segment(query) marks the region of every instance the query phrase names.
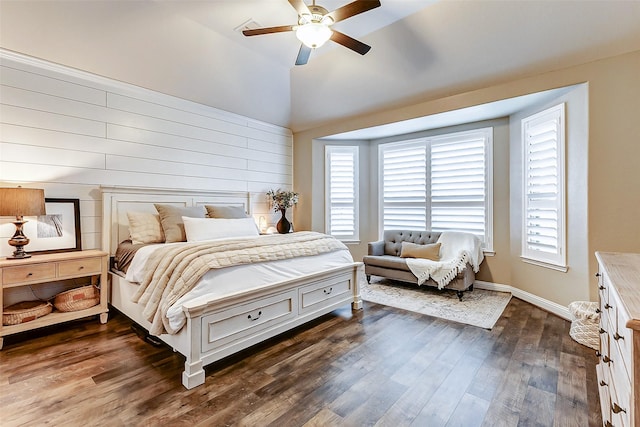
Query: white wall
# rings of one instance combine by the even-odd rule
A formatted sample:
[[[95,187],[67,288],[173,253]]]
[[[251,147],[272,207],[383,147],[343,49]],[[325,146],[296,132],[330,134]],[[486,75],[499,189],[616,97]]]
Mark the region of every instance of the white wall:
[[[101,243],[101,202],[100,185],[141,186],[178,189],[183,188],[228,191],[248,191],[252,193],[252,213],[256,219],[264,215],[272,225],[278,219],[269,209],[264,193],[271,188],[292,188],[292,133],[287,129],[184,100],[13,53],[0,49],[0,186],[18,186],[44,188],[46,198],[80,198],[83,249],[99,248]],[[9,254],[12,249],[6,242],[15,230],[9,218],[0,218],[0,257]]]

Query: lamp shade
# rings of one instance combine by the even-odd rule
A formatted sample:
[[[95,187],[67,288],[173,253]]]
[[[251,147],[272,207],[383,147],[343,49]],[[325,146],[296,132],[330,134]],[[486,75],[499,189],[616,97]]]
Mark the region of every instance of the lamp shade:
[[[46,214],[45,207],[44,189],[37,189],[17,187],[18,188],[0,188],[0,216],[36,216]]]

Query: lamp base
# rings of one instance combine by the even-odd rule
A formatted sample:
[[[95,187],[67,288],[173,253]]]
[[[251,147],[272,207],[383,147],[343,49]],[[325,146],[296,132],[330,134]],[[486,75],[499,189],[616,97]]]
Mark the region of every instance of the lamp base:
[[[15,234],[9,239],[8,244],[16,248],[12,255],[5,258],[10,259],[22,259],[29,258],[32,256],[24,251],[24,247],[29,243],[29,239],[25,236],[22,230],[24,224],[28,221],[24,221],[22,216],[18,216],[13,223],[16,227]]]
[[[24,251],[24,250],[21,245],[20,247],[16,247],[16,249],[11,256],[8,256],[7,259],[22,259],[31,258],[31,255],[30,255]]]

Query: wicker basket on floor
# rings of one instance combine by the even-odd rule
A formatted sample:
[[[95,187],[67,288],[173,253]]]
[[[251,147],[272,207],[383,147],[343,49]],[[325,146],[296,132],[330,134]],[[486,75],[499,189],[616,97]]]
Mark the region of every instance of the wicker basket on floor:
[[[28,322],[51,313],[52,309],[51,303],[44,301],[24,301],[19,303],[14,304],[3,309],[2,323],[4,326],[15,325]]]
[[[71,289],[57,294],[54,300],[54,305],[57,310],[63,312],[77,311],[92,307],[98,304],[100,299],[99,291],[97,287],[92,285]]]

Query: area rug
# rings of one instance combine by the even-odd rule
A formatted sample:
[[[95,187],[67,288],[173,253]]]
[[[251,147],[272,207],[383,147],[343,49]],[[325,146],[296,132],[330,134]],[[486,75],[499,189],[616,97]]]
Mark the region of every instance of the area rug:
[[[366,301],[389,306],[487,329],[491,329],[500,317],[511,298],[511,293],[491,291],[480,289],[465,292],[460,302],[455,291],[447,290],[439,290],[433,287],[415,285],[384,279],[372,280],[372,284],[362,283],[361,288],[361,297]]]

